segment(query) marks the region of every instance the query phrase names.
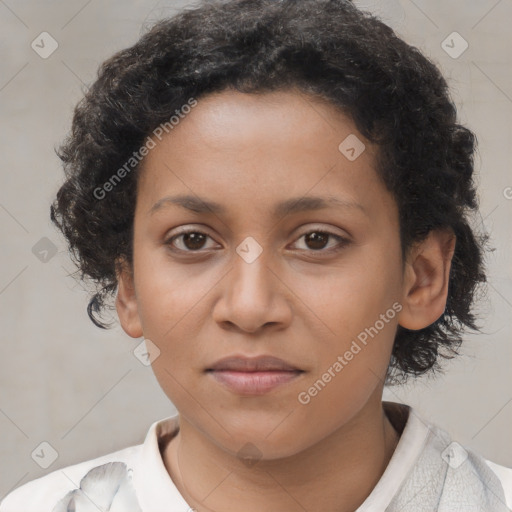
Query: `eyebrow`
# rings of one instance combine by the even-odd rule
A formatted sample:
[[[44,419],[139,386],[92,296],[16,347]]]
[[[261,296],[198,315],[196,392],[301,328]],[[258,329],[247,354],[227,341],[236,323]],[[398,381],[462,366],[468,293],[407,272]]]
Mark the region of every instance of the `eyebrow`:
[[[273,210],[274,217],[283,217],[287,215],[307,211],[325,209],[331,206],[345,208],[355,208],[360,210],[367,215],[366,210],[361,204],[331,196],[324,197],[316,196],[302,196],[304,197],[291,198],[278,203]],[[167,196],[160,199],[152,206],[148,213],[150,215],[168,205],[176,205],[189,210],[195,213],[214,214],[225,214],[227,210],[224,206],[216,202],[195,196],[191,195],[176,195],[174,196]]]

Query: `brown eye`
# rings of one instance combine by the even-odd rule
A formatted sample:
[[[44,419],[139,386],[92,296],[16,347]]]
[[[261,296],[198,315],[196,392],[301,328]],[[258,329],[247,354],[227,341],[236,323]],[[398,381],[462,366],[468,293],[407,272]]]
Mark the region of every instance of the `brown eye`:
[[[313,250],[317,250],[322,249],[327,245],[330,234],[319,232],[312,232],[305,235],[306,245]]]
[[[168,245],[174,250],[186,252],[195,252],[203,249],[206,241],[210,237],[205,233],[198,231],[187,231],[178,234],[170,238],[165,244]],[[181,247],[176,247],[174,241],[180,241]]]
[[[314,230],[303,234],[298,240],[304,239],[305,248],[299,248],[308,251],[315,251],[323,254],[337,251],[349,244],[349,240],[339,235],[324,231],[318,230]],[[333,240],[338,243],[328,247],[329,240]]]
[[[187,233],[183,234],[183,242],[185,246],[189,249],[194,250],[202,248],[204,244],[206,238],[204,234],[192,232],[193,233]]]
[[[317,252],[321,254],[328,254],[340,250],[351,242],[343,237],[329,232],[318,230],[314,230],[303,234],[299,239],[304,239],[305,247],[299,249],[306,251]],[[199,252],[204,249],[209,249],[205,244],[211,237],[207,234],[200,231],[190,230],[176,234],[164,243],[169,246],[172,251],[186,253]],[[338,243],[331,244],[331,247],[328,246],[331,240]]]

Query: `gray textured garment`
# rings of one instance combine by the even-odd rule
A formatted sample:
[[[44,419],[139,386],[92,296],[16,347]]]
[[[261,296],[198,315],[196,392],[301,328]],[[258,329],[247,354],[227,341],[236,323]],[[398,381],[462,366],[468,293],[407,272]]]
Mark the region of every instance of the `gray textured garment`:
[[[400,404],[384,402],[384,407],[389,418],[400,432],[405,423],[409,429],[413,424],[416,430],[423,438],[421,443],[416,443],[420,455],[411,459],[411,466],[407,476],[403,479],[385,512],[509,512],[501,482],[482,457],[454,442],[446,432],[434,425],[423,421],[410,407]],[[365,507],[366,502],[358,511],[373,510]]]
[[[508,512],[502,486],[498,478],[481,457],[465,449],[456,443],[452,443],[449,435],[435,426],[430,432],[424,449],[408,477],[386,511],[391,512],[407,511],[422,512],[452,512],[456,511],[471,512]]]

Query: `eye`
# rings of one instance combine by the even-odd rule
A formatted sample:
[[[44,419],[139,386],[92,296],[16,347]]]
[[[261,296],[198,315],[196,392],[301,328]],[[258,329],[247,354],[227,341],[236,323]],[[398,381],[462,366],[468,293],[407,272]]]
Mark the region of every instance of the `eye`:
[[[303,238],[306,245],[305,250],[309,250],[315,252],[329,253],[337,251],[348,245],[349,241],[348,239],[339,235],[326,231],[316,229],[307,232],[301,235],[298,240]],[[337,244],[332,245],[325,250],[329,239],[334,240]]]
[[[303,250],[315,252],[328,253],[334,252],[340,250],[344,247],[349,244],[349,240],[346,238],[327,231],[318,229],[311,230],[301,235],[298,240],[304,238],[306,246]],[[198,252],[203,249],[208,249],[205,245],[209,235],[201,231],[189,229],[181,232],[173,236],[164,243],[171,247],[172,251],[191,252]],[[337,243],[328,247],[328,240],[333,240]],[[175,242],[181,242],[176,245]]]
[[[204,248],[204,245],[207,238],[211,238],[206,233],[196,230],[186,230],[172,237],[167,241],[165,243],[170,246],[172,250],[176,250],[184,252],[196,252]],[[173,242],[177,240],[181,241],[181,247],[176,248]]]

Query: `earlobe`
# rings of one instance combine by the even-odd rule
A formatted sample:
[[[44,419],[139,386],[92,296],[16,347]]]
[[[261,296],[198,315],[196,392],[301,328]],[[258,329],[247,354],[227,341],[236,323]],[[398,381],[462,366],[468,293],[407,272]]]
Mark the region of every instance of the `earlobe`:
[[[403,296],[402,302],[403,308],[398,319],[399,325],[410,330],[418,330],[427,327],[439,319],[445,310],[448,291],[449,277],[452,258],[454,253],[456,238],[452,230],[431,230],[427,238],[412,248],[409,253],[404,275]]]
[[[123,260],[116,263],[116,273],[118,285],[118,289],[115,304],[118,315],[122,328],[130,337],[139,338],[143,336],[142,328],[139,316],[134,284],[133,273],[128,264]]]

